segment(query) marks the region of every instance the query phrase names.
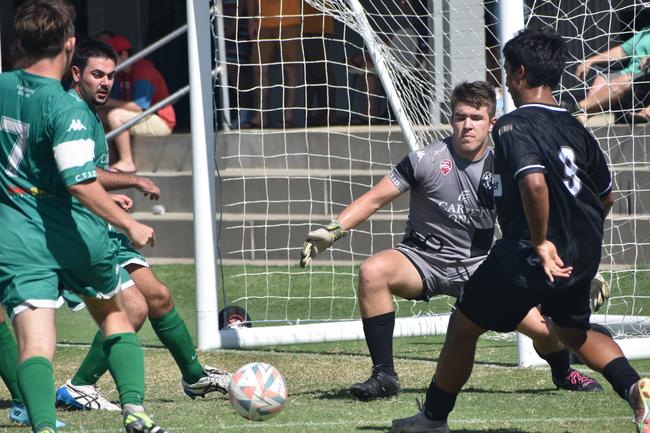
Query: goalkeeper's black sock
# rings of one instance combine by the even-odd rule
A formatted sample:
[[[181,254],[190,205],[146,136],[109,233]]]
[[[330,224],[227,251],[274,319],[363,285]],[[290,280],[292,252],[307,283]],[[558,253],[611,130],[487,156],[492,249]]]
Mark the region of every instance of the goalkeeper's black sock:
[[[627,401],[628,401],[628,397],[629,391],[633,384],[637,382],[640,378],[638,374],[631,366],[625,357],[621,357],[613,360],[603,368],[602,373],[605,378],[609,382],[620,397]]]
[[[436,421],[446,421],[450,412],[452,411],[455,405],[457,394],[449,393],[437,387],[434,376],[427,391],[424,406],[424,414],[428,419]]]
[[[391,312],[368,318],[363,318],[362,321],[365,338],[371,357],[374,371],[383,371],[388,374],[395,375],[393,360],[393,333],[395,322],[395,313]]]
[[[558,378],[564,378],[568,374],[571,367],[570,364],[570,353],[568,349],[564,349],[546,354],[542,354],[535,348],[538,355],[548,363],[551,369],[552,376]]]

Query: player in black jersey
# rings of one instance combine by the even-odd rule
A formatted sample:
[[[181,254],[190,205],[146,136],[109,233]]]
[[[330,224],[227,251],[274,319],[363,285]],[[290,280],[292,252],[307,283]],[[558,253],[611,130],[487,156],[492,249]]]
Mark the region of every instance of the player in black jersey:
[[[490,132],[495,121],[496,96],[493,87],[485,81],[461,82],[453,89],[450,100],[452,111],[452,132],[450,136],[408,154],[376,185],[345,208],[330,225],[310,232],[304,244],[300,263],[303,267],[347,232],[365,221],[375,212],[408,191],[410,196],[408,220],[403,240],[393,248],[375,253],[362,264],[359,271],[358,299],[364,334],[372,362],[372,373],[365,381],[352,384],[349,391],[355,398],[365,401],[398,395],[401,385],[394,365],[392,341],[396,321],[393,297],[425,301],[442,294],[457,297],[461,288],[486,258],[492,244],[495,218],[493,194],[493,152],[488,146]],[[552,381],[558,388],[585,392],[602,391],[602,387],[594,379],[571,368],[569,352],[553,334],[537,308],[533,307],[516,329],[532,339],[534,348],[551,367]]]
[[[611,181],[605,158],[597,143],[586,129],[555,101],[551,91],[559,82],[567,57],[566,47],[559,34],[527,28],[505,45],[504,52],[508,88],[518,109],[500,118],[493,131],[495,150],[494,196],[503,239],[497,242],[486,259],[465,285],[451,319],[434,377],[429,387],[424,407],[416,416],[392,421],[393,433],[448,433],[447,418],[454,406],[457,395],[471,374],[477,340],[486,330],[512,331],[533,306],[540,305],[544,315],[551,317],[556,334],[593,369],[602,373],[620,396],[628,401],[633,409],[638,433],[650,433],[650,379],[641,379],[611,337],[590,330],[589,283],[596,273],[600,260],[604,219],[612,204]]]

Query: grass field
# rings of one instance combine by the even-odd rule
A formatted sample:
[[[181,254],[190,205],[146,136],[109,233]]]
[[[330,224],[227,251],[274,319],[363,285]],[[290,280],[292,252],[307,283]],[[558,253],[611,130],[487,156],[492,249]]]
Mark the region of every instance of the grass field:
[[[197,433],[212,432],[285,432],[290,433],[389,432],[391,418],[413,415],[417,409],[416,398],[423,399],[443,340],[439,337],[400,339],[395,341],[396,364],[404,389],[399,398],[368,403],[353,402],[346,390],[350,384],[366,378],[370,368],[365,342],[354,342],[278,347],[265,349],[214,351],[200,353],[201,362],[234,370],[246,362],[263,361],[278,367],[286,379],[289,391],[289,403],[283,412],[274,419],[260,423],[246,421],[235,413],[224,396],[216,395],[193,401],[183,395],[180,386],[180,376],[170,356],[159,345],[150,327],[146,325],[140,334],[145,348],[147,381],[147,407],[157,421],[171,432]],[[593,374],[604,384],[606,392],[597,394],[578,394],[555,390],[547,368],[517,369],[514,337],[489,334],[480,341],[474,373],[450,418],[450,426],[453,432],[526,433],[622,433],[634,431],[630,411],[598,374]],[[54,363],[57,385],[69,378],[82,358],[95,329],[86,312],[71,314],[62,308],[58,320],[60,346]],[[193,333],[195,328],[193,267],[176,266],[155,266],[156,273],[172,289],[177,306]],[[122,432],[119,416],[108,412],[60,412],[57,416],[68,424],[62,431],[83,433]],[[114,401],[118,395],[109,377],[100,380],[100,387]],[[5,414],[0,419],[0,432],[18,433],[27,429],[10,425]],[[642,374],[650,375],[650,361],[636,361],[632,363]],[[226,268],[226,278],[241,278],[241,267]],[[8,394],[3,387],[0,391],[0,407],[8,409]],[[295,291],[300,288],[300,277],[292,276]],[[355,309],[352,303],[344,307],[346,313]],[[259,314],[258,307],[251,304],[253,314]],[[438,308],[445,308],[447,301],[442,301]],[[321,314],[319,307],[314,309],[314,314]],[[334,286],[327,282],[328,292]]]

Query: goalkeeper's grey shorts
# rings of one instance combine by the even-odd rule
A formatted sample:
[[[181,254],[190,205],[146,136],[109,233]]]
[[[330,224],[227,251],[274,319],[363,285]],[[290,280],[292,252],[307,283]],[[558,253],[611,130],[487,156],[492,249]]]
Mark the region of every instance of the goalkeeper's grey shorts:
[[[423,293],[419,296],[411,299],[426,301],[433,297],[441,295],[447,295],[457,298],[459,294],[460,290],[471,275],[478,267],[480,263],[474,263],[470,266],[450,266],[432,262],[428,257],[416,248],[405,243],[399,243],[393,248],[397,251],[403,254],[414,266],[420,275],[423,282]]]

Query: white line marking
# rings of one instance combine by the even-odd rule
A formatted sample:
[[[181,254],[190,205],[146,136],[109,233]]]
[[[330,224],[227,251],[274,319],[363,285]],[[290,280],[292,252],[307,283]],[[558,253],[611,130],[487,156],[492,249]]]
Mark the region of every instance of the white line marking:
[[[236,425],[202,424],[194,424],[182,426],[164,426],[170,433],[185,431],[189,428],[193,431],[206,431],[235,430],[239,431],[280,430],[292,427],[303,427],[307,428],[314,427],[341,426],[349,425],[358,427],[363,426],[383,426],[390,427],[391,419],[381,420],[347,420],[324,422],[299,422],[277,423],[248,423]],[[569,423],[579,423],[630,422],[632,417],[617,416],[619,417],[571,417],[563,418],[559,417],[547,418],[482,419],[451,419],[450,424],[454,429],[466,425],[479,425],[483,424],[494,425],[501,425],[505,422],[512,424],[542,424],[556,423],[560,424]],[[81,426],[79,430],[73,430],[69,422],[65,429],[66,433],[121,433],[123,429],[87,429]],[[3,431],[9,433],[6,427]]]

